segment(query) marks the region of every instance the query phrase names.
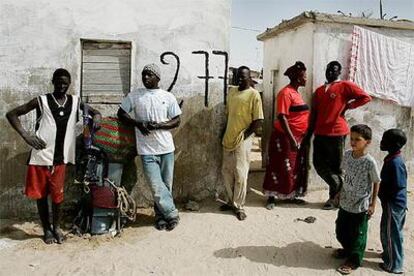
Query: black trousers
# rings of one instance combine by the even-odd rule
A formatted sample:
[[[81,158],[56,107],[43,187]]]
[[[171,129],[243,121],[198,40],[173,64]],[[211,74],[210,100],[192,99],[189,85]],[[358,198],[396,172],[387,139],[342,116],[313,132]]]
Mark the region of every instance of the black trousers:
[[[341,165],[344,151],[345,144],[345,140],[346,136],[324,136],[316,135],[313,142],[313,164],[317,173],[329,186],[329,196],[332,200],[341,187],[343,182],[342,175]]]

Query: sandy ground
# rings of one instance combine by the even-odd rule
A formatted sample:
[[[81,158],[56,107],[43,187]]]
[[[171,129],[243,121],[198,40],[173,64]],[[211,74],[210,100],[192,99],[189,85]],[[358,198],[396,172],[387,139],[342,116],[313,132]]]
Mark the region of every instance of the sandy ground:
[[[325,211],[320,208],[327,195],[327,191],[313,191],[308,194],[306,205],[279,204],[273,211],[266,210],[263,206],[265,199],[255,191],[260,185],[264,173],[254,173],[250,175],[251,189],[248,194],[246,211],[248,216],[247,220],[240,222],[230,213],[219,212],[217,203],[211,201],[203,203],[200,212],[181,212],[181,224],[172,232],[160,232],[152,227],[151,210],[141,210],[137,223],[125,229],[121,237],[112,238],[108,236],[80,237],[71,237],[62,245],[45,245],[40,238],[41,231],[37,222],[24,222],[2,221],[0,244],[0,275],[7,275],[241,275],[340,275],[334,270],[341,262],[330,257],[333,250],[339,246],[334,233],[334,223],[337,211]],[[381,250],[379,235],[379,221],[381,210],[379,207],[370,222],[368,246],[363,266],[352,275],[385,275],[377,266],[380,261],[378,254]],[[405,267],[406,275],[414,275],[414,217],[408,212],[405,230]],[[317,219],[312,225],[295,219],[313,216]],[[410,205],[414,206],[414,194],[409,194]]]

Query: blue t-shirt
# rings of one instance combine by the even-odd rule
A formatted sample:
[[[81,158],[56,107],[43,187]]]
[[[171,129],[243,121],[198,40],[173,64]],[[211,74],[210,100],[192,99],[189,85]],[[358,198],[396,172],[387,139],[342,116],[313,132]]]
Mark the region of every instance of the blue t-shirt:
[[[397,206],[404,209],[407,208],[407,172],[406,167],[400,153],[398,153],[393,155],[389,155],[384,159],[384,163],[381,172],[381,182],[378,196],[382,202],[391,202]]]

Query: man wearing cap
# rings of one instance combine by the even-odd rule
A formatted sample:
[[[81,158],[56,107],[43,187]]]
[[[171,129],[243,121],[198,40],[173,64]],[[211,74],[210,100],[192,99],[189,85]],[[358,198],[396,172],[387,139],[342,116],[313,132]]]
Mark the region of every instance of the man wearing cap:
[[[175,206],[173,199],[172,192],[174,161],[174,152],[175,148],[172,135],[170,130],[179,126],[181,111],[176,99],[173,94],[159,88],[158,84],[160,80],[160,68],[155,64],[149,64],[144,67],[142,73],[142,81],[145,88],[139,88],[131,92],[123,99],[118,112],[118,117],[123,121],[135,127],[137,150],[141,158],[146,179],[150,186],[154,200],[155,219],[155,227],[159,230],[165,230],[172,231],[178,224],[179,220],[178,211]],[[133,111],[134,119],[129,115]]]

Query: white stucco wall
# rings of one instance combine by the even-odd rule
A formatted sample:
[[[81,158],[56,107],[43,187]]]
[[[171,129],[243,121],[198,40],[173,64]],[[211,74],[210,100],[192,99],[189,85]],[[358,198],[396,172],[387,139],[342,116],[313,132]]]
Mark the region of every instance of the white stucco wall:
[[[167,89],[173,79],[175,71],[175,60],[171,57],[167,57],[171,65],[161,65],[159,56],[166,51],[171,51],[179,56],[181,64],[177,82],[172,91],[178,99],[184,99],[182,123],[179,129],[174,132],[177,150],[176,175],[176,197],[184,199],[192,197],[205,197],[212,193],[221,182],[219,171],[221,160],[220,134],[223,122],[223,80],[217,77],[223,75],[225,66],[223,56],[213,55],[212,50],[229,51],[230,12],[231,0],[185,0],[167,1],[127,0],[123,1],[95,0],[90,1],[2,0],[0,6],[0,132],[2,136],[0,176],[0,198],[1,202],[0,215],[17,214],[14,206],[20,206],[24,209],[32,209],[20,193],[24,185],[25,163],[28,148],[7,123],[4,116],[8,110],[31,99],[37,95],[51,91],[51,79],[53,71],[60,66],[68,69],[72,75],[72,84],[68,93],[79,95],[81,66],[81,39],[118,40],[132,42],[132,56],[131,89],[142,86],[140,74],[144,64],[155,62],[159,64],[162,72],[160,87]],[[205,65],[204,56],[191,53],[198,50],[207,51],[210,56],[209,72],[214,78],[209,81],[209,107],[204,107],[204,81],[196,76],[204,76]],[[139,186],[135,192],[139,202],[150,201],[149,192],[139,178]],[[114,115],[118,105],[98,105],[105,115]],[[33,125],[33,115],[22,118],[25,126],[29,128]]]
[[[0,44],[2,51],[0,62],[2,73],[0,77],[1,86],[15,90],[26,90],[33,94],[43,92],[48,86],[51,74],[56,67],[67,67],[72,75],[71,93],[77,93],[80,86],[80,39],[101,39],[131,41],[133,44],[132,87],[141,85],[140,75],[141,69],[146,63],[159,62],[159,55],[165,51],[174,51],[182,61],[182,68],[177,82],[180,87],[177,91],[177,97],[194,95],[194,91],[203,91],[203,81],[196,78],[195,76],[204,74],[203,59],[198,55],[190,54],[195,50],[228,50],[228,38],[230,23],[230,1],[183,0],[175,1],[162,1],[128,0],[119,2],[113,1],[57,1],[3,0],[1,4],[1,23]],[[161,66],[163,75],[161,86],[167,88],[171,81],[175,66]],[[222,59],[212,57],[210,70],[212,75],[222,74]]]

